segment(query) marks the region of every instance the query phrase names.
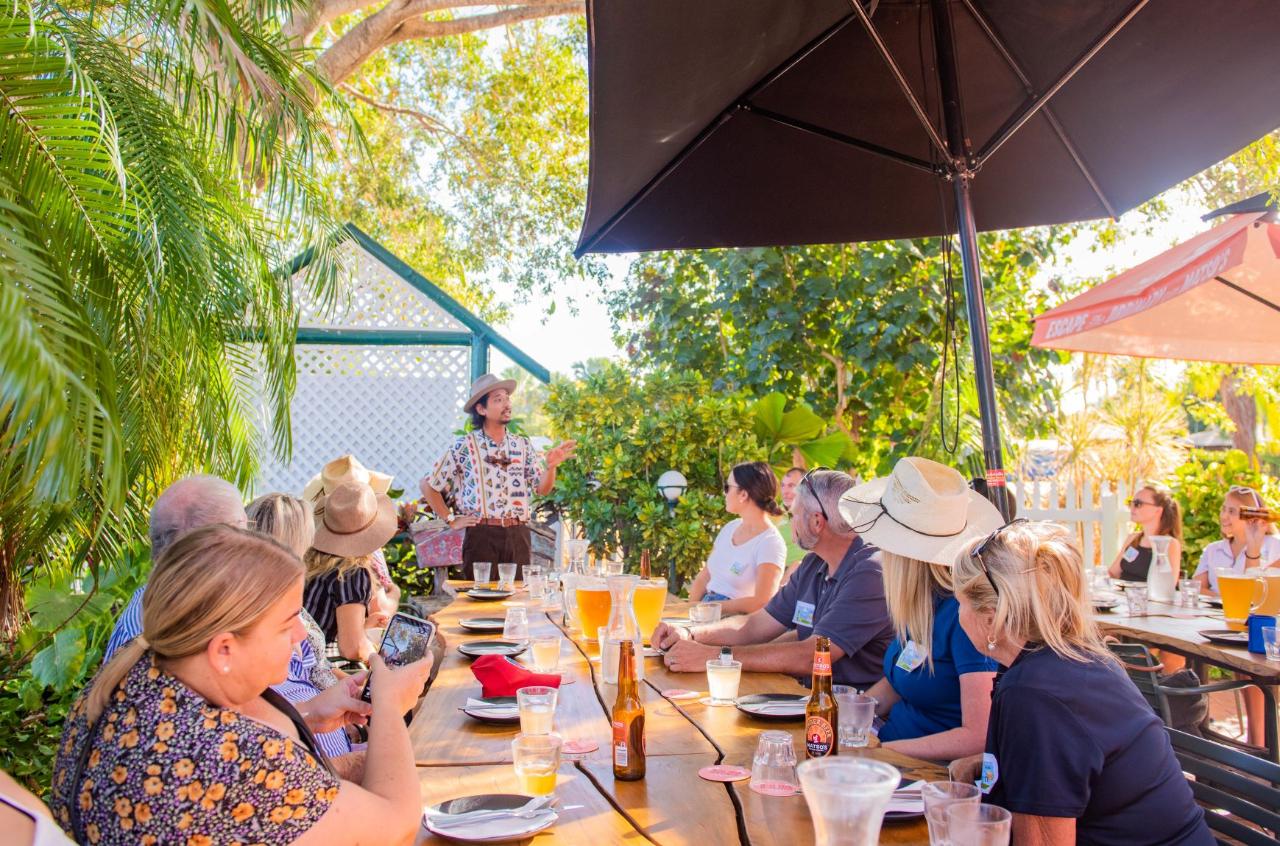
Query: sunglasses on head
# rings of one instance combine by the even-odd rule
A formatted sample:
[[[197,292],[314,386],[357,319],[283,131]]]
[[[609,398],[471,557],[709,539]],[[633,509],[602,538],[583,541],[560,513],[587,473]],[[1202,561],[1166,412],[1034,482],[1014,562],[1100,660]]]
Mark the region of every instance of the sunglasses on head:
[[[993,531],[970,552],[970,557],[978,563],[982,571],[997,597],[999,596],[999,590],[982,556],[988,548],[1006,529],[1017,524],[1029,522],[1028,518],[1016,518]]]
[[[811,478],[815,472],[831,469],[824,466],[817,466],[806,472],[798,487],[803,486],[807,486],[810,493],[818,505],[820,512],[825,520],[830,524],[830,519],[812,483]]]

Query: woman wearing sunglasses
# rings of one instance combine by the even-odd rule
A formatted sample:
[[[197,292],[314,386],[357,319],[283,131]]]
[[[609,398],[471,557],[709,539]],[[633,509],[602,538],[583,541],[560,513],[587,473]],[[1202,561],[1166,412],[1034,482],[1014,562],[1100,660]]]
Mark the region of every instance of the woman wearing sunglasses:
[[[723,614],[749,614],[764,607],[778,591],[786,558],[786,544],[770,518],[781,515],[776,475],[766,462],[752,462],[735,465],[724,484],[724,503],[726,511],[738,516],[723,527],[717,536],[707,562],[690,587],[689,596],[692,601],[720,601]]]
[[[1059,525],[1021,522],[1002,528],[957,557],[953,572],[960,624],[975,646],[1007,669],[996,679],[984,754],[952,763],[952,776],[957,780],[979,781],[988,802],[1013,812],[1012,841],[1022,846],[1045,844],[1214,844],[1214,840],[1195,801],[1160,720],[1106,648],[1092,614],[1081,554],[1069,532]]]
[[[1179,505],[1165,486],[1150,483],[1143,486],[1129,502],[1130,520],[1139,526],[1139,530],[1128,537],[1108,572],[1110,578],[1131,581],[1146,582],[1152,557],[1151,536],[1169,536],[1175,539],[1169,544],[1168,555],[1174,572],[1180,572],[1182,547],[1182,522]]]

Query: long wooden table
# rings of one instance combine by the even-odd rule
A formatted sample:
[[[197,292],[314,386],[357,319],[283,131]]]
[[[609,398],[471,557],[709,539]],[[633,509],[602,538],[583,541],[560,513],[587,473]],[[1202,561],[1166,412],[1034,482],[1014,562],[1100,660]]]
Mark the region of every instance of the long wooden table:
[[[802,757],[805,743],[801,723],[762,723],[729,708],[666,700],[660,693],[673,687],[706,691],[705,675],[668,673],[660,658],[647,658],[642,693],[646,711],[647,776],[640,782],[616,782],[611,774],[609,710],[617,689],[600,681],[596,646],[573,638],[543,613],[530,613],[530,634],[561,632],[566,636],[561,655],[562,680],[556,714],[556,731],[568,740],[590,739],[600,748],[579,762],[562,764],[557,791],[561,805],[583,805],[563,813],[556,825],[535,837],[539,843],[633,843],[764,846],[813,843],[812,821],[803,797],[764,797],[750,790],[747,781],[727,784],[703,780],[696,774],[700,768],[720,762],[750,767],[760,730],[789,730]],[[511,761],[510,742],[519,728],[481,724],[459,711],[468,697],[478,697],[481,690],[470,669],[470,661],[456,651],[458,642],[495,637],[468,633],[457,624],[460,618],[503,615],[504,605],[460,597],[435,617],[449,643],[441,670],[409,726],[425,805],[479,792],[519,792]],[[894,764],[909,778],[945,779],[945,768],[879,748],[868,748],[858,753]],[[743,673],[740,692],[804,693],[804,688],[788,675]],[[883,824],[882,844],[928,844],[927,828],[922,820]],[[679,614],[686,604],[671,597],[665,614]],[[444,842],[424,831],[418,843]]]

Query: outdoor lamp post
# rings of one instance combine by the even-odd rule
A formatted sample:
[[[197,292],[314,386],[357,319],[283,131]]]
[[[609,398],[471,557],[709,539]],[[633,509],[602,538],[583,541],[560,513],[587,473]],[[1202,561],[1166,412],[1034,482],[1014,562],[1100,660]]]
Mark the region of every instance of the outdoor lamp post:
[[[674,525],[674,514],[676,505],[678,501],[688,488],[688,482],[685,476],[677,470],[668,470],[661,474],[656,485],[658,491],[663,495],[667,502],[669,516]],[[676,563],[673,550],[673,556],[669,566],[669,585],[678,591]]]

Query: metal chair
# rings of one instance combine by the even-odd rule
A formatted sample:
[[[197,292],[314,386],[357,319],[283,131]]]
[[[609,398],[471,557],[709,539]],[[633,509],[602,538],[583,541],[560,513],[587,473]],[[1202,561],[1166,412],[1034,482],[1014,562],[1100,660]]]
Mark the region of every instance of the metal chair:
[[[1280,766],[1229,746],[1172,729],[1167,729],[1176,756],[1189,781],[1195,800],[1206,809],[1206,821],[1219,843],[1252,846],[1280,846]]]

